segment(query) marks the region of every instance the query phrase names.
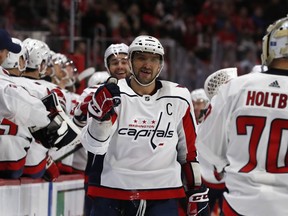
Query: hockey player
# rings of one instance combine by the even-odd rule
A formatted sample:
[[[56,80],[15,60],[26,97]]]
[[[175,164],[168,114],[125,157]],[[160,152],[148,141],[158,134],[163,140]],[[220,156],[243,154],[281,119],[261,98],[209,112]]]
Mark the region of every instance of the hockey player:
[[[0,178],[17,178],[21,177],[24,171],[24,165],[27,166],[27,151],[29,152],[33,138],[36,134],[41,134],[42,140],[47,140],[47,143],[52,146],[57,146],[60,142],[65,132],[62,122],[59,122],[58,119],[48,118],[50,114],[46,109],[42,101],[35,97],[30,95],[22,86],[17,85],[11,81],[9,76],[0,75],[0,99],[1,105],[0,120],[0,146],[1,150],[0,159]],[[41,178],[44,173],[51,165],[51,163],[47,164],[46,160],[42,160],[38,170],[32,169],[33,173],[26,173],[33,177],[37,177],[30,175],[34,173],[39,175],[42,173]],[[47,173],[47,176],[50,176],[51,173]],[[31,155],[34,156],[39,157],[39,155]],[[38,173],[34,172],[34,171],[38,171]]]
[[[0,66],[4,62],[9,52],[15,53],[19,53],[21,48],[22,47],[18,46],[20,45],[13,42],[11,37],[8,32],[4,29],[0,29]]]
[[[223,196],[223,192],[226,190],[223,173],[218,173],[214,170],[214,166],[213,166],[206,161],[205,155],[198,155],[202,177],[205,184],[209,189],[208,195],[209,199],[209,205],[211,210],[217,214],[223,215],[222,206]],[[218,70],[207,77],[205,81],[203,91],[209,103],[206,104],[205,109],[202,110],[201,122],[204,120],[206,113],[209,108],[210,101],[216,96],[221,86],[229,82],[233,78],[237,77],[237,68],[233,67],[231,68],[225,68]]]
[[[46,109],[42,101],[30,95],[25,89],[20,86],[18,86],[9,79],[9,76],[5,77],[0,75],[0,102],[1,106],[0,119],[0,170],[0,178],[18,178],[23,175],[24,165],[26,161],[27,151],[29,151],[33,137],[28,128],[36,126],[39,128],[47,126],[50,122],[48,116],[49,113]],[[45,171],[45,163],[43,169]]]
[[[12,42],[19,44],[21,47],[21,51],[16,54],[10,52],[5,60],[2,65],[9,73],[11,80],[18,85],[23,87],[33,96],[40,100],[48,94],[49,90],[45,87],[30,81],[30,79],[24,77],[20,77],[23,72],[26,68],[28,59],[28,52],[22,41],[16,38],[12,38]],[[32,139],[26,158],[25,165],[23,172],[23,176],[34,178],[40,178],[44,177],[48,181],[54,181],[59,175],[59,173],[56,165],[47,154],[48,149],[42,145],[38,143],[35,139]],[[43,118],[47,118],[45,115]]]
[[[40,83],[36,77],[39,77],[39,74],[42,63],[44,64],[47,60],[47,46],[40,41],[34,40],[32,39],[26,40],[33,45],[33,47],[29,46],[30,56],[28,51],[28,58],[31,57],[28,62],[29,70],[29,75],[18,77],[16,76],[22,74],[26,66],[21,64],[25,60],[24,62],[27,63],[26,50],[24,44],[20,40],[13,38],[16,42],[20,44],[21,48],[21,52],[19,54],[15,54],[9,53],[9,54],[3,65],[10,73],[11,77],[15,83],[22,86],[33,96],[41,100],[52,92],[54,92],[54,89],[49,89]],[[41,144],[45,145],[45,149],[42,145],[39,145],[39,141],[32,140],[32,142],[27,155],[25,167],[23,175],[28,176],[34,178],[44,177],[46,180],[51,181],[55,180],[59,176],[59,172],[55,164],[47,153],[48,148],[51,148],[51,146],[47,144],[46,139],[42,139],[46,142]],[[63,143],[60,145],[65,145],[63,140]],[[34,76],[37,79],[33,79]]]
[[[128,47],[125,43],[121,43],[119,44],[112,44],[105,50],[104,57],[104,63],[105,67],[110,74],[114,77],[118,79],[121,79],[129,77],[131,75],[128,63],[128,57],[127,55]]]
[[[71,120],[74,114],[74,109],[77,104],[78,97],[80,96],[73,91],[73,87],[75,79],[73,71],[72,63],[67,57],[67,56],[61,53],[54,53],[52,56],[52,67],[54,72],[54,76],[52,76],[52,80],[53,84],[58,86],[62,89],[60,90],[65,93],[65,103],[66,113]],[[81,151],[77,151],[77,153],[73,154],[69,154],[70,150],[70,147],[65,147],[60,151],[56,151],[50,150],[49,154],[50,153],[53,159],[60,157],[60,155],[67,154],[68,156],[61,160],[58,160],[57,165],[61,174],[70,174],[75,172],[80,174],[84,173],[81,166],[84,162],[84,168],[86,163],[86,157],[81,156],[83,155]],[[73,169],[73,162],[76,158],[76,170]],[[69,90],[67,89],[69,86]]]
[[[188,193],[193,194],[194,189],[201,186],[201,178],[194,143],[196,136],[196,121],[193,111],[193,107],[188,89],[174,83],[157,79],[163,67],[164,61],[164,50],[158,39],[150,36],[138,36],[129,47],[129,61],[132,75],[131,79],[120,79],[117,85],[113,79],[97,89],[88,106],[90,117],[82,132],[82,143],[86,149],[96,155],[93,166],[94,170],[89,177],[88,195],[94,198],[92,215],[116,215],[120,214],[125,215],[163,215],[167,216],[178,215],[178,199],[186,196],[181,177],[181,167],[186,175]],[[197,214],[197,209],[192,195],[189,204],[189,215]],[[206,198],[206,194],[198,194],[199,199]],[[204,212],[208,209],[204,208],[198,211]]]
[[[225,183],[228,190],[224,195],[223,211],[225,215],[288,215],[287,202],[288,198],[287,191],[288,186],[287,143],[288,138],[287,127],[288,115],[287,111],[288,55],[287,43],[288,39],[288,16],[276,21],[267,28],[267,34],[263,37],[262,56],[262,64],[267,66],[269,70],[258,73],[251,73],[233,79],[219,89],[217,96],[213,98],[211,108],[208,115],[199,129],[196,144],[200,155],[204,156],[210,164],[216,167],[218,173],[225,171]]]
[[[196,89],[191,92],[191,99],[193,104],[195,116],[198,123],[201,123],[204,117],[204,113],[207,108],[209,104],[209,100],[203,88],[199,88],[201,89]]]
[[[19,178],[22,174],[26,160],[27,152],[31,146],[31,142],[33,139],[28,127],[33,128],[37,127],[39,129],[43,128],[47,126],[49,127],[51,122],[48,116],[49,113],[44,105],[42,101],[32,96],[21,86],[16,85],[15,83],[11,81],[10,77],[3,74],[10,74],[0,67],[0,75],[0,98],[1,102],[0,123],[0,144],[1,152],[0,159],[1,163],[0,176],[3,178]],[[4,30],[0,30],[1,64],[5,61],[6,57],[13,54],[22,53],[21,51],[23,47],[10,38],[9,34]],[[58,133],[58,127],[51,127],[46,129],[49,130],[50,136],[54,136],[54,132]],[[7,55],[8,51],[10,51],[9,55]],[[34,130],[35,132],[40,130]]]
[[[61,89],[61,88],[56,85],[45,80],[41,79],[41,77],[44,77],[46,73],[48,63],[50,60],[50,49],[47,44],[42,41],[36,39],[26,38],[23,42],[24,46],[27,48],[29,57],[28,56],[28,61],[26,69],[22,74],[21,76],[24,77],[29,78],[31,83],[32,82],[33,82],[39,85],[45,86],[49,90],[48,94],[52,92],[56,93],[58,97],[62,107],[65,112],[66,110],[66,99],[65,94]]]
[[[17,38],[12,38],[12,42],[19,45],[21,48],[20,52],[18,53],[9,52],[6,59],[5,60],[2,64],[1,66],[7,70],[8,70],[10,75],[14,76],[19,77],[23,71],[25,71],[27,65],[28,57],[28,52],[26,48],[24,46],[22,42],[22,41]]]
[[[130,76],[130,70],[128,62],[128,46],[123,43],[118,44],[112,44],[105,50],[104,59],[104,64],[107,70],[107,72],[96,72],[90,77],[89,82],[90,80],[90,85],[84,90],[79,99],[79,104],[75,110],[74,122],[79,126],[82,127],[86,125],[87,115],[87,110],[88,104],[92,98],[92,96],[95,92],[99,86],[99,85],[104,83],[108,79],[107,73],[116,78],[121,79],[126,78]]]
[[[108,78],[109,74],[114,77],[118,79],[122,79],[130,76],[130,70],[128,62],[128,46],[123,43],[118,44],[112,44],[105,50],[104,59],[104,64],[108,72],[104,71],[105,72],[96,72],[90,77],[89,82],[90,85],[84,90],[80,97],[79,103],[75,109],[73,121],[81,128],[85,126],[87,122],[88,105],[92,99],[93,95],[100,85],[104,83]],[[94,160],[94,154],[88,151],[87,156],[88,157],[85,172],[85,187],[87,190],[88,177],[89,172],[90,174],[91,166]],[[85,214],[89,216],[91,208],[91,203],[90,199],[86,195],[85,202]],[[83,152],[83,149],[79,150]]]

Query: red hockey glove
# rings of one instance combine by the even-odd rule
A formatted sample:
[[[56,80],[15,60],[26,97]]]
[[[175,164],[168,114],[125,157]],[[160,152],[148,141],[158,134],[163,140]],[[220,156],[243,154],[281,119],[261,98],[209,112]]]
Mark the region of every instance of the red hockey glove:
[[[88,110],[90,115],[98,120],[102,121],[110,119],[110,115],[113,108],[117,106],[121,103],[120,92],[119,86],[114,81],[115,77],[114,79],[109,79],[105,84],[98,88],[94,95],[93,96],[92,100],[89,104],[88,106]]]
[[[76,125],[80,127],[84,127],[86,125],[87,119],[88,107],[89,103],[92,99],[93,95],[93,93],[91,93],[85,97],[84,101],[78,104],[74,111],[74,114],[73,121]]]
[[[209,189],[204,185],[202,185],[201,188],[192,191],[189,195],[187,209],[187,215],[190,216],[210,216],[209,201],[208,195]]]
[[[43,176],[43,178],[47,181],[52,182],[56,180],[59,176],[60,175],[59,170],[56,164],[51,157],[52,156],[48,156],[46,160],[47,160],[46,163],[46,170]]]

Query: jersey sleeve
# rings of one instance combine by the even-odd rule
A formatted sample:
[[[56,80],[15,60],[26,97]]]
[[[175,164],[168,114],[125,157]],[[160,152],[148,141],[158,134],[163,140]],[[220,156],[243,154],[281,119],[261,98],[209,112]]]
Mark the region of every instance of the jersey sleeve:
[[[185,98],[187,102],[186,106],[184,111],[183,109],[184,114],[177,129],[179,139],[177,151],[178,151],[178,160],[182,167],[183,172],[185,177],[183,180],[186,186],[186,190],[191,191],[196,187],[200,187],[202,183],[201,178],[200,168],[197,159],[197,153],[195,144],[196,136],[197,125],[193,106],[188,90],[182,95],[186,97]]]
[[[192,102],[191,101],[189,94],[182,94],[184,95],[187,102],[185,108],[183,105],[183,112],[180,123],[179,124],[177,130],[178,135],[179,139],[178,146],[178,161],[182,164],[183,164],[187,162],[196,161],[196,156],[197,156],[195,144],[196,136],[196,130],[197,125]],[[187,93],[188,92],[188,90],[184,92]]]
[[[90,152],[94,154],[98,154],[102,155],[105,154],[108,148],[109,143],[111,136],[112,121],[109,121],[111,120],[101,122],[91,117],[89,119],[88,117],[87,125],[82,129],[81,138],[81,142],[85,149]]]

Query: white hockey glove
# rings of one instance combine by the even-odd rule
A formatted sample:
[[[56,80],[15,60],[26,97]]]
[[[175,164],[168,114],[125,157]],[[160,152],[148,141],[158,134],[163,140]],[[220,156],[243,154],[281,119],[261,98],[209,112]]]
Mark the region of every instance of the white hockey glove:
[[[111,115],[114,111],[113,108],[117,106],[121,103],[120,92],[119,86],[117,84],[117,79],[112,77],[110,77],[106,83],[98,88],[94,95],[93,94],[92,101],[89,103],[88,108],[89,114],[94,118],[101,121],[109,120]]]

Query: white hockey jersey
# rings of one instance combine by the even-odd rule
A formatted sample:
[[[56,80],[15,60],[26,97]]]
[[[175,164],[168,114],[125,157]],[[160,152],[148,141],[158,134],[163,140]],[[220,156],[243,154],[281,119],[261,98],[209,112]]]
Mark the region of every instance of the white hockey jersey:
[[[39,82],[37,82],[37,80],[25,77],[19,77],[11,76],[11,80],[17,84],[23,86],[31,95],[36,97],[39,99],[41,99],[46,96],[50,93],[50,90],[44,85],[43,85]]]
[[[39,83],[44,86],[48,88],[49,90],[49,94],[50,92],[54,92],[56,93],[59,100],[61,106],[65,112],[69,115],[69,112],[67,112],[67,107],[66,94],[66,90],[61,89],[60,87],[55,84],[50,82],[43,79],[38,79],[40,80],[35,80],[36,83]]]
[[[25,162],[27,151],[29,148],[32,140],[32,136],[28,128],[33,126],[42,127],[47,126],[50,121],[48,117],[48,113],[42,101],[32,96],[22,87],[17,85],[10,80],[10,77],[0,76],[0,165],[1,163],[0,170],[11,172],[16,171],[23,167]]]
[[[110,125],[111,121],[101,122],[89,117],[87,125],[82,129],[82,143],[87,150],[97,155],[95,160],[98,162],[97,157],[105,154],[103,164],[99,164],[99,168],[103,165],[103,169],[99,169],[96,181],[90,184],[88,188],[88,195],[93,197],[98,196],[119,199],[167,199],[171,198],[184,197],[185,195],[181,178],[181,165],[187,162],[196,160],[196,150],[194,144],[196,133],[196,122],[190,95],[188,89],[178,86],[178,84],[166,81],[157,81],[158,88],[156,94],[139,96],[132,90],[128,84],[128,80],[123,79],[118,82],[121,93],[121,104],[115,108],[117,118],[112,120],[113,125],[106,130],[105,125]],[[103,131],[102,137],[96,136]]]
[[[48,149],[45,148],[45,147],[38,143],[33,139],[31,143],[30,147],[27,153],[25,166],[23,174],[23,176],[25,176],[33,178],[37,178],[42,177],[46,168],[46,161]],[[49,94],[50,94],[50,90],[45,86],[41,84],[41,83],[34,79],[26,77],[22,77],[10,76],[10,79],[18,85],[22,86],[25,89],[33,96],[41,100],[41,99]],[[44,118],[47,116],[43,116]]]
[[[254,73],[235,78],[228,83],[220,87],[219,93],[212,102],[205,120],[199,129],[196,141],[196,146],[199,154],[216,167],[219,172],[225,169],[225,183],[229,192],[224,193],[225,198],[229,204],[238,214],[245,215],[288,215],[287,201],[288,199],[288,165],[287,160],[288,138],[288,82],[287,71],[273,70],[263,73]]]

